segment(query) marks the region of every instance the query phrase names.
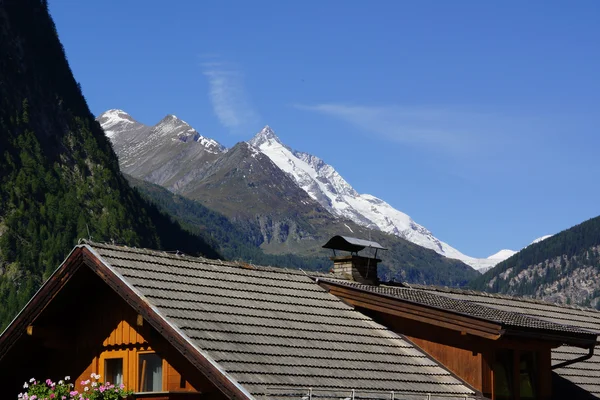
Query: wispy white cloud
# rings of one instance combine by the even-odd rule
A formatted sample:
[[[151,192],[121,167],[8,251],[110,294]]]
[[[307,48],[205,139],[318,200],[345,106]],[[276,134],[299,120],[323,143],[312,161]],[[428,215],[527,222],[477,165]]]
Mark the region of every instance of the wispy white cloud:
[[[312,105],[296,105],[296,108],[316,112],[336,118],[352,125],[369,135],[374,135],[380,138],[412,146],[422,147],[453,155],[463,156],[473,152],[490,151],[499,150],[508,146],[513,139],[511,135],[514,129],[513,121],[502,116],[490,113],[440,107],[378,106],[351,105],[332,103]]]
[[[233,65],[222,61],[218,57],[211,56],[205,61],[201,63],[204,75],[207,79],[209,84],[209,96],[215,113],[221,124],[227,128],[232,132],[237,133],[241,132],[250,125],[254,125],[258,122],[259,118],[258,114],[250,101],[245,89],[243,73]]]

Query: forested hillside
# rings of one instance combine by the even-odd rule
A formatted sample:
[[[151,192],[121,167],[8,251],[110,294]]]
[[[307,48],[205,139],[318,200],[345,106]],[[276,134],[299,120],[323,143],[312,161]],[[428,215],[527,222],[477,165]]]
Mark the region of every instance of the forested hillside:
[[[266,254],[258,247],[260,243],[253,242],[250,238],[260,237],[260,232],[247,232],[248,229],[252,230],[253,226],[247,226],[245,230],[241,227],[233,223],[223,215],[207,208],[200,203],[172,193],[163,187],[125,175],[132,186],[138,189],[146,199],[174,218],[185,229],[191,232],[207,236],[227,259],[236,260],[262,265],[271,265],[306,269],[310,270],[325,271],[329,270],[331,262],[327,257],[303,256],[288,254],[277,255],[273,254]]]
[[[40,285],[55,269],[81,237],[91,237],[97,241],[112,241],[123,244],[183,251],[190,254],[203,254],[209,257],[220,257],[219,253],[197,235],[184,231],[130,187],[119,171],[118,162],[109,142],[88,108],[80,89],[71,72],[45,1],[39,0],[2,0],[0,4],[0,303],[0,330],[10,321]]]
[[[557,234],[543,241],[530,245],[472,282],[470,286],[478,290],[508,294],[525,295],[561,303],[600,307],[600,217],[596,217]]]

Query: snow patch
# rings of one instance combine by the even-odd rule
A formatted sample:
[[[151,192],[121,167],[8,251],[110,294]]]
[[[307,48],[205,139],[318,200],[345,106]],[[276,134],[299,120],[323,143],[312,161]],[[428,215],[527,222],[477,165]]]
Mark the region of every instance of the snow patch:
[[[503,261],[511,257],[512,256],[518,252],[511,250],[507,249],[503,249],[492,255],[488,257],[487,258],[487,259],[492,260],[496,260]]]
[[[547,239],[553,236],[554,235],[545,235],[543,236],[538,238],[531,242],[530,245],[533,244],[538,243]]]

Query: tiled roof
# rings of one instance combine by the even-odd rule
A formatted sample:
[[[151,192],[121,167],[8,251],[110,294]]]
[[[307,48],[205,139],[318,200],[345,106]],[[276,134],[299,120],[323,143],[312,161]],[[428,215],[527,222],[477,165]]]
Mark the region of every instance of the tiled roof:
[[[365,292],[369,292],[442,310],[499,324],[507,328],[524,328],[560,334],[566,333],[573,334],[589,335],[593,338],[597,334],[581,327],[544,319],[534,316],[515,311],[514,307],[497,308],[465,298],[456,298],[452,296],[446,296],[436,290],[416,290],[407,286],[368,285],[346,280],[318,278],[323,281],[354,288]]]
[[[362,391],[379,391],[368,398],[390,398],[390,391],[409,394],[472,395],[473,391],[402,337],[390,331],[348,306],[316,284],[311,278],[299,271],[216,261],[145,250],[91,243],[85,246],[98,255],[104,264],[120,275],[166,320],[177,327],[186,340],[198,347],[255,397],[265,395],[280,398],[307,389],[326,390],[338,398],[350,397],[351,390],[357,390],[357,399]]]
[[[600,332],[600,312],[594,309],[559,305],[531,299],[492,294],[467,290],[453,289],[414,285],[406,285],[428,293],[433,293],[453,299],[463,300],[499,310],[510,311],[515,311],[528,316],[559,324],[564,324],[595,332]],[[595,347],[595,355],[589,359],[553,370],[561,377],[575,384],[593,395],[600,398],[600,344]],[[552,351],[552,361],[553,365],[582,356],[588,353],[586,350],[569,346],[562,346]]]

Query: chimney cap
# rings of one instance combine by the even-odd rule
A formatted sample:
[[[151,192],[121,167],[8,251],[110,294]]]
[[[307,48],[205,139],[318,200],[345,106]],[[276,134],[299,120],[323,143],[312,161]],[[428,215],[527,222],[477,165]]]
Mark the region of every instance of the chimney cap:
[[[372,248],[378,250],[388,250],[376,242],[345,236],[338,235],[331,238],[326,244],[321,247],[325,248],[353,252],[357,252],[362,250],[365,248]]]

